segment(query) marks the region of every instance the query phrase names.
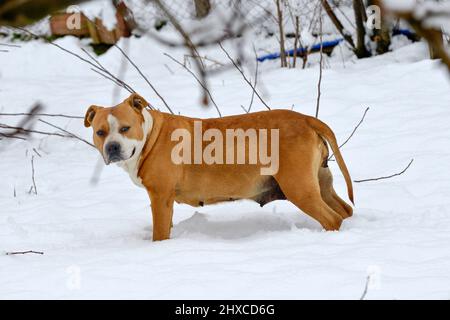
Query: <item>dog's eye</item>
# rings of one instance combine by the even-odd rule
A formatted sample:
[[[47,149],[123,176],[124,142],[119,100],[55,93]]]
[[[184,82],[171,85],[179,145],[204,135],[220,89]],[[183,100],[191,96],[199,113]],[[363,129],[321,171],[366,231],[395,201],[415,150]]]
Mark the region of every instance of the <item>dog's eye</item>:
[[[95,133],[99,136],[104,136],[105,135],[105,131],[101,130],[99,130]]]
[[[129,126],[125,126],[121,128],[120,131],[122,133],[126,132],[131,128]]]

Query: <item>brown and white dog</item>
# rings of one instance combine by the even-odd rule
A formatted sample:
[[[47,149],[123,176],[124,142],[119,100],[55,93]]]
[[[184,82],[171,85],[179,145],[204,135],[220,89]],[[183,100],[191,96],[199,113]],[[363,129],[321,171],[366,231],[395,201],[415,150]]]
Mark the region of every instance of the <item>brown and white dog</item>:
[[[286,110],[276,110],[210,119],[198,119],[174,115],[147,109],[148,103],[139,94],[133,94],[127,99],[113,107],[90,106],[86,113],[84,123],[86,127],[93,127],[93,139],[106,164],[116,163],[127,171],[134,183],[146,189],[150,198],[153,218],[153,240],[169,239],[172,225],[173,205],[174,201],[196,206],[243,199],[251,199],[262,205],[274,200],[287,199],[307,214],[316,220],[327,230],[338,230],[344,218],[352,216],[352,208],[337,195],[332,185],[332,176],[327,164],[329,153],[326,141],[330,145],[339,167],[345,178],[349,199],[353,202],[353,191],[350,176],[337,144],[335,136],[328,126],[315,118]],[[278,146],[279,158],[276,169],[271,175],[261,175],[261,169],[267,164],[258,159],[252,163],[232,164],[221,162],[213,163],[199,162],[195,160],[191,163],[174,163],[173,154],[179,143],[173,140],[173,133],[180,129],[194,135],[198,121],[202,123],[201,132],[212,129],[225,135],[228,129],[251,129],[278,130],[279,138]],[[250,159],[249,144],[245,148],[245,160]],[[225,146],[227,152],[230,147],[225,142],[219,142]],[[232,155],[239,152],[234,145]],[[270,144],[274,138],[269,136],[267,142]],[[203,140],[199,143],[204,147],[207,143]],[[187,155],[193,159],[196,155]]]

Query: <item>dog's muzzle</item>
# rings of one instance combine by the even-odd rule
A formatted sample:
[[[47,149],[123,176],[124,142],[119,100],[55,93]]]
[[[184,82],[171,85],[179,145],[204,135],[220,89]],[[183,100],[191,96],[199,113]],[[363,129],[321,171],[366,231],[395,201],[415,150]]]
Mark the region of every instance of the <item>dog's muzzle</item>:
[[[106,145],[105,150],[108,161],[108,165],[110,163],[117,162],[123,160],[121,149],[121,145],[119,143],[115,142],[110,142]]]

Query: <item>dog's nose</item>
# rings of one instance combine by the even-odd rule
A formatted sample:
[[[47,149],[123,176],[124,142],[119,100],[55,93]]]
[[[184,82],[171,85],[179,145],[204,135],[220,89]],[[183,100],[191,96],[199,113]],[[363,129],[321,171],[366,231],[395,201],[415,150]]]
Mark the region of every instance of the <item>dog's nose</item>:
[[[111,160],[113,160],[113,158],[120,158],[121,148],[120,144],[116,142],[111,142],[107,144],[106,148],[106,152]]]

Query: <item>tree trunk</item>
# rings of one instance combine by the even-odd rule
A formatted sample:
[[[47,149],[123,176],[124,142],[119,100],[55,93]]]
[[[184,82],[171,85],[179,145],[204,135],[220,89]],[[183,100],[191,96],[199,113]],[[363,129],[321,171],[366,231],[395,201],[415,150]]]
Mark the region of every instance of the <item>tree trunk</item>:
[[[345,30],[342,24],[333,11],[327,0],[321,0],[322,5],[330,19],[340,33],[349,45],[354,49],[355,49],[355,45],[351,35]]]
[[[365,9],[364,5],[361,0],[353,0],[353,7],[355,18],[356,27],[357,35],[357,40],[356,47],[354,51],[358,58],[362,58],[371,56],[370,52],[367,49],[365,45],[365,27],[364,23]]]
[[[434,40],[435,43],[439,43],[439,47],[443,47],[444,42],[443,39],[443,35],[441,30],[430,30],[431,36]],[[442,58],[440,56],[434,48],[433,46],[429,45],[430,60],[431,59],[438,59]]]
[[[206,17],[209,13],[211,8],[210,1],[208,0],[194,0],[195,7],[196,13],[196,17],[200,19]]]
[[[281,8],[280,0],[276,0],[277,12],[279,29],[280,37],[280,53],[281,67],[287,67],[287,63],[285,46],[284,39],[283,16]]]
[[[376,52],[379,54],[383,54],[389,51],[390,43],[391,45],[391,40],[392,26],[391,19],[386,19],[385,15],[380,15],[380,23],[379,28],[372,26],[372,33],[371,40],[376,43]],[[368,6],[377,5],[376,1],[372,0],[367,1]]]

